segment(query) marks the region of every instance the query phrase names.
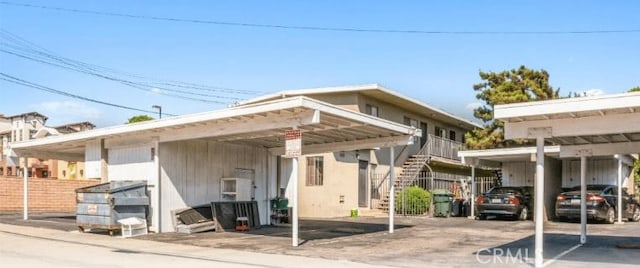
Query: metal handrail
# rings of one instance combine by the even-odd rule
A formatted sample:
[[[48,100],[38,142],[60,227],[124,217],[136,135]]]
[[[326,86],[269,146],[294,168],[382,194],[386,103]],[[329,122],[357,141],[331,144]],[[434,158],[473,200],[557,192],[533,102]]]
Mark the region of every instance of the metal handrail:
[[[380,182],[375,188],[376,190],[380,188],[389,177],[390,175],[391,168],[394,168],[397,161],[403,153],[408,147],[408,145],[404,145],[402,149],[394,159],[393,161],[393,165],[387,172],[383,178]]]

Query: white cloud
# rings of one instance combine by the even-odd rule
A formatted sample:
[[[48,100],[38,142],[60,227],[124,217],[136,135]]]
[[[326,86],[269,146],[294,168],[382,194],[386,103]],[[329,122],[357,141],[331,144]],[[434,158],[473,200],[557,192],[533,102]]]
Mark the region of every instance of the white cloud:
[[[157,94],[161,93],[162,91],[160,89],[156,88],[152,88],[151,91],[152,93]]]
[[[95,121],[100,119],[102,113],[99,109],[92,107],[80,102],[70,101],[52,101],[50,102],[44,102],[37,104],[29,105],[30,108],[48,117],[47,125],[52,125],[52,126],[85,121],[89,121],[95,124]]]
[[[597,96],[607,94],[601,89],[587,89],[589,90],[580,91],[576,92],[579,96]]]
[[[478,102],[473,102],[466,105],[466,107],[467,110],[473,110],[477,108],[482,106],[482,103]]]

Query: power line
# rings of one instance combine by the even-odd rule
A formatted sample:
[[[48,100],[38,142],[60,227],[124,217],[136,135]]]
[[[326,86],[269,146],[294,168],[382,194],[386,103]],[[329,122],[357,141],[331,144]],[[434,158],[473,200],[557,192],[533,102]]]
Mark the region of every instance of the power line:
[[[149,92],[187,100],[209,103],[224,104],[229,104],[229,102],[225,102],[208,99],[208,98],[223,99],[234,101],[241,99],[227,95],[213,94],[192,92],[191,90],[214,92],[221,93],[219,92],[253,95],[257,92],[242,90],[237,90],[226,88],[217,88],[172,80],[152,82],[142,81],[135,81],[121,77],[126,76],[147,80],[151,79],[79,61],[59,56],[48,50],[16,35],[6,30],[0,28],[0,38],[12,43],[0,42],[0,44],[6,49],[0,48],[0,52],[44,64],[101,78],[120,83],[133,88]],[[179,94],[193,95],[197,97],[184,96]]]
[[[563,31],[438,31],[416,30],[383,29],[363,28],[329,27],[265,24],[235,22],[193,19],[189,19],[166,17],[141,15],[90,10],[57,7],[0,1],[0,4],[19,7],[34,8],[67,12],[98,15],[107,16],[161,21],[185,23],[208,24],[226,26],[261,28],[269,28],[295,30],[322,31],[343,32],[378,33],[411,34],[431,34],[454,35],[534,35],[589,34],[604,34],[627,33],[640,33],[640,29],[606,30],[585,30]]]
[[[203,91],[230,93],[248,95],[254,95],[264,93],[257,91],[244,90],[215,86],[210,86],[172,80],[161,80],[149,78],[93,64],[87,63],[57,55],[54,53],[23,38],[4,29],[0,28],[0,37],[18,45],[13,47],[15,49],[45,57],[62,63],[66,65],[70,65],[85,70],[90,70],[95,72],[110,73],[145,80],[159,80],[156,82],[151,82],[147,84],[160,85],[166,85]]]
[[[8,82],[43,91],[64,96],[91,102],[109,106],[124,109],[142,112],[149,113],[156,113],[156,111],[153,111],[142,109],[121,105],[98,100],[74,94],[64,91],[55,89],[34,83],[12,76],[5,73],[0,72],[0,79]],[[176,116],[173,114],[164,113],[170,116]]]

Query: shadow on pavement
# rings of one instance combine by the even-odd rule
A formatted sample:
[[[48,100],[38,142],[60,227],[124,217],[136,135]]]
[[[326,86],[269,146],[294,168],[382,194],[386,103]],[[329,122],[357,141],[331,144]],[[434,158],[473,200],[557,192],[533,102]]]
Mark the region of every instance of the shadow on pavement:
[[[590,263],[595,262],[604,263],[636,265],[640,259],[640,249],[619,248],[631,245],[640,245],[640,236],[619,236],[597,235],[588,235],[587,239],[587,243],[563,256],[559,259],[565,261],[579,262]],[[481,249],[473,253],[480,260],[488,260],[492,259],[510,263],[526,262],[527,259],[532,260],[535,258],[534,241],[534,236],[532,235],[527,237],[505,244],[496,247]],[[579,235],[562,234],[554,233],[545,233],[544,238],[544,253],[545,261],[550,260],[579,244]]]

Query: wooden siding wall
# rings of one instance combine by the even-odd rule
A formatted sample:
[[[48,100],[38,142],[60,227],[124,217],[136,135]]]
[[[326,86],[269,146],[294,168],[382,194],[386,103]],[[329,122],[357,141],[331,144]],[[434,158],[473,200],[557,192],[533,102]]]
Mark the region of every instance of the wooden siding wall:
[[[617,184],[618,170],[618,159],[607,158],[605,159],[587,159],[587,171],[586,178],[587,184]],[[572,159],[570,160],[563,160],[563,180],[562,187],[572,187],[580,184],[580,159]],[[623,165],[623,180],[624,182],[630,173],[630,167],[626,165]]]
[[[504,162],[502,166],[502,182],[504,186],[533,186],[535,178],[535,162],[525,161],[519,161],[517,162]]]
[[[102,149],[100,140],[96,140],[94,141],[88,142],[85,148],[85,160],[86,178],[101,178],[102,174],[101,169],[101,153]]]
[[[161,201],[161,215],[162,221],[161,232],[174,231],[171,216],[171,210],[208,203],[214,201],[220,201],[220,178],[235,177],[235,169],[253,169],[255,173],[254,184],[254,196],[259,206],[261,224],[269,224],[269,199],[275,196],[275,169],[276,158],[268,153],[266,149],[255,147],[224,143],[211,142],[200,140],[160,143]]]

